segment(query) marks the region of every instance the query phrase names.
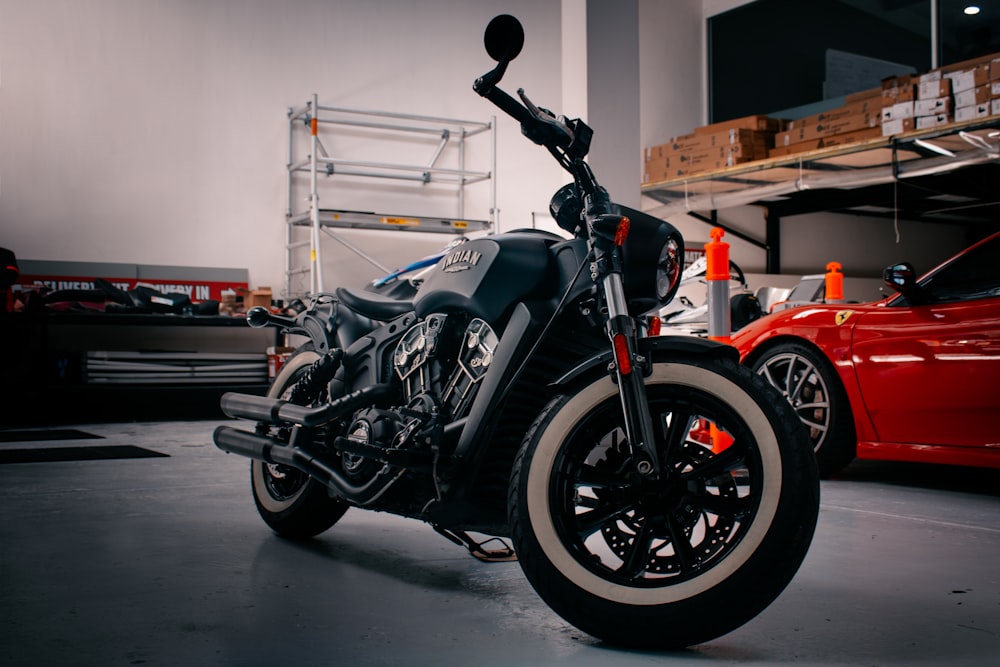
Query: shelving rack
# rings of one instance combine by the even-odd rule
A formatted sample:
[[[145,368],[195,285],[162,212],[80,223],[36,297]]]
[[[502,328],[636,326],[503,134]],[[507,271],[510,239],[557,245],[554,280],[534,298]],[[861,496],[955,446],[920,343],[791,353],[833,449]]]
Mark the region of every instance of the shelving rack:
[[[288,134],[285,295],[289,298],[306,294],[293,286],[294,277],[309,274],[309,293],[323,292],[323,236],[332,238],[381,270],[389,270],[333,229],[369,229],[454,234],[493,229],[496,223],[496,129],[495,116],[486,122],[381,111],[353,109],[320,105],[317,94],[303,106],[288,109]],[[320,207],[321,175],[324,179],[340,176],[413,181],[425,184],[438,183],[455,186],[456,214],[454,218],[423,215],[404,215]],[[432,154],[424,164],[361,160],[333,155],[324,144],[323,138],[362,132],[384,141],[425,142]],[[489,181],[489,212],[485,219],[466,219],[465,186]],[[488,164],[486,169],[473,170],[466,167],[467,140],[479,134],[489,138]],[[450,146],[457,152],[457,167],[441,166],[441,157]],[[308,173],[308,195],[297,197],[303,185],[294,177],[298,173]],[[295,201],[308,201],[308,210],[295,210]]]
[[[995,116],[780,157],[766,159],[684,177],[644,184],[641,192],[659,203],[646,211],[661,218],[684,213],[718,226],[717,211],[750,204],[765,208],[767,231],[763,243],[732,229],[726,231],[766,250],[768,273],[780,273],[780,218],[820,211],[846,211],[867,215],[971,225],[998,225],[1000,214],[1000,117]]]

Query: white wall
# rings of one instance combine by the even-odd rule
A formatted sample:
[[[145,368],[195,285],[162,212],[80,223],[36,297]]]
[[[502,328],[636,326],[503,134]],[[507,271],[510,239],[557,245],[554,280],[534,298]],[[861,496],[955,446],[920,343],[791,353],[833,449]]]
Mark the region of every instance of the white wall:
[[[493,66],[482,47],[482,30],[494,14],[515,13],[526,24],[527,46],[508,72],[509,87],[524,86],[540,103],[560,109],[560,0],[378,0],[170,0],[0,0],[0,245],[13,249],[20,258],[249,268],[251,285],[283,285],[287,107],[304,103],[315,91],[323,104],[483,120],[499,112],[471,91],[472,80]],[[497,201],[503,229],[530,224],[531,212],[546,209],[549,196],[565,179],[546,153],[521,138],[517,124],[504,116],[499,120]],[[442,236],[349,231],[349,239],[390,267],[436,250],[448,239]],[[380,273],[334,242],[328,256],[327,283],[358,282]],[[488,188],[471,188],[466,217],[488,216]],[[379,210],[380,201],[366,201],[369,209]],[[341,202],[325,200],[320,204],[337,208]]]
[[[673,0],[667,3],[660,0],[639,0],[640,80],[640,138],[642,147],[664,143],[668,138],[689,132],[695,127],[704,123],[706,93],[704,83],[704,18],[702,12],[702,0]]]

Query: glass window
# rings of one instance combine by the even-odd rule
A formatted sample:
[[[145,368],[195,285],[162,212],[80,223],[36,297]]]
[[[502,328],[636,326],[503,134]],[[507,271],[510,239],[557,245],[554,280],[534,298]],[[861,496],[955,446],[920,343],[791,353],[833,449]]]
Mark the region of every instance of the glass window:
[[[969,300],[1000,296],[1000,236],[996,236],[988,242],[980,246],[943,268],[924,283],[923,287],[929,294],[931,302],[938,303]]]
[[[938,46],[932,45],[931,0],[757,0],[708,18],[709,121],[714,122],[755,114],[767,114],[792,118],[806,116],[840,104],[844,95],[878,87],[887,76],[930,71],[935,65],[932,56],[936,49],[938,67],[1000,52],[1000,3],[995,0],[938,0]]]

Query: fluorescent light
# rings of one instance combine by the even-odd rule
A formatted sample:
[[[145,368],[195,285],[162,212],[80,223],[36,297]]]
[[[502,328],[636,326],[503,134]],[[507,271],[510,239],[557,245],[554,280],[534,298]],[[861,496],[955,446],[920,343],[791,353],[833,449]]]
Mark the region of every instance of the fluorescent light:
[[[963,11],[967,15],[976,15],[980,13],[980,6],[971,5],[965,7]]]
[[[945,156],[954,157],[955,153],[951,151],[925,140],[918,139],[914,139],[913,143],[924,148]]]

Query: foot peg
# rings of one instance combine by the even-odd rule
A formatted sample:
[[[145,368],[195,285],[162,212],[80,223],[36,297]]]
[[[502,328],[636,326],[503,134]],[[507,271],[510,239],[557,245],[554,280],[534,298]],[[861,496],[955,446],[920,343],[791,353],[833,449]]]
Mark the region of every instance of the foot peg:
[[[434,530],[454,543],[464,547],[477,559],[484,562],[513,562],[518,559],[512,547],[499,537],[493,537],[480,542],[476,540],[464,531],[454,531],[434,524]],[[500,544],[498,548],[490,549],[485,546],[493,542]]]

